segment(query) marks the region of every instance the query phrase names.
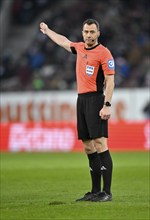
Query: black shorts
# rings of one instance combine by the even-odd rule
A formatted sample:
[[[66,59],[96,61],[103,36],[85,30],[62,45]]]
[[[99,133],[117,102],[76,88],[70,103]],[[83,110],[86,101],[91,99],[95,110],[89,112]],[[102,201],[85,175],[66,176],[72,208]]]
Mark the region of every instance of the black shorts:
[[[102,109],[104,101],[104,95],[100,93],[94,92],[90,93],[80,94],[78,94],[77,105],[77,125],[78,135],[78,139],[84,140],[88,140],[103,137],[108,137],[108,120],[102,120],[100,116],[99,115],[99,111]]]

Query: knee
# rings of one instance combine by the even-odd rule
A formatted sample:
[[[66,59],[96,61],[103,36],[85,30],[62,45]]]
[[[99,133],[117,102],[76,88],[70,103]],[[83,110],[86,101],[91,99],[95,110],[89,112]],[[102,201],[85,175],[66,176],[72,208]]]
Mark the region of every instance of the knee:
[[[90,154],[95,152],[96,151],[95,148],[94,144],[92,140],[88,141],[83,141],[84,149],[86,154]]]
[[[99,153],[107,150],[108,149],[107,144],[107,138],[105,138],[101,137],[103,138],[98,138],[94,140],[95,148],[97,149],[97,153],[98,151]]]

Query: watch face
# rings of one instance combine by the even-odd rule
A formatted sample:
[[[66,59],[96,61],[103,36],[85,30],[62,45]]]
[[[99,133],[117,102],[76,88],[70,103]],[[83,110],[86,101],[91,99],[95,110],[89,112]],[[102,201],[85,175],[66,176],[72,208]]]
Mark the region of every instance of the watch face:
[[[107,106],[111,106],[110,102],[105,102],[106,107]]]

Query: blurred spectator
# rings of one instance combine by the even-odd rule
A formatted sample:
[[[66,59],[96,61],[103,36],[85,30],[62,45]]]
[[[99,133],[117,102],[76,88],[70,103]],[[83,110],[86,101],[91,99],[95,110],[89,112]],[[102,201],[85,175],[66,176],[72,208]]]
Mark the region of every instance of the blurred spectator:
[[[15,69],[16,71],[15,67],[16,68],[13,58],[13,57],[10,51],[8,50],[6,50],[3,54],[2,59],[1,57],[2,64],[1,62],[0,74],[0,78],[1,80],[4,79],[10,78],[15,76],[16,74]]]
[[[31,23],[35,20],[39,13],[41,13],[41,10],[44,10],[49,4],[50,6],[51,0],[14,0],[12,11],[13,19],[14,22],[21,25],[27,25]]]
[[[31,69],[26,58],[22,58],[20,63],[17,69],[16,73],[20,82],[22,86],[23,87],[25,88],[27,86],[31,79],[32,70]]]
[[[45,62],[45,57],[44,53],[40,51],[38,47],[34,46],[32,47],[31,48],[27,53],[27,56],[29,64],[32,69],[33,70],[39,68],[43,66]]]
[[[39,75],[35,73],[34,76],[32,83],[33,85],[33,89],[38,91],[39,90],[43,90],[44,88],[44,83],[42,79],[38,76]]]

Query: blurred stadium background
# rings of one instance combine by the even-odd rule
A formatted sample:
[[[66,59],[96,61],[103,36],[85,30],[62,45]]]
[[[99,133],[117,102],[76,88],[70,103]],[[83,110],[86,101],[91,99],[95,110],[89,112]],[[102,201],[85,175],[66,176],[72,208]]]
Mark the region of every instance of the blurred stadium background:
[[[112,103],[112,117],[110,121],[110,149],[116,151],[121,151],[138,150],[147,151],[150,146],[149,138],[150,134],[149,122],[150,116],[150,59],[149,55],[150,51],[150,30],[149,25],[150,3],[148,0],[125,0],[127,1],[113,0],[102,1],[96,0],[30,0],[0,0],[0,14],[1,18],[0,27],[1,30],[0,53],[1,62],[0,67],[0,81],[1,95],[0,118],[0,143],[1,151],[63,151],[67,152],[72,151],[82,151],[82,146],[81,142],[77,140],[76,131],[76,119],[75,108],[76,98],[75,57],[56,45],[39,31],[39,23],[42,21],[46,22],[53,30],[66,36],[72,41],[82,41],[81,33],[82,29],[82,22],[89,17],[93,17],[99,21],[101,33],[100,42],[111,50],[115,59],[116,67],[115,90]]]

